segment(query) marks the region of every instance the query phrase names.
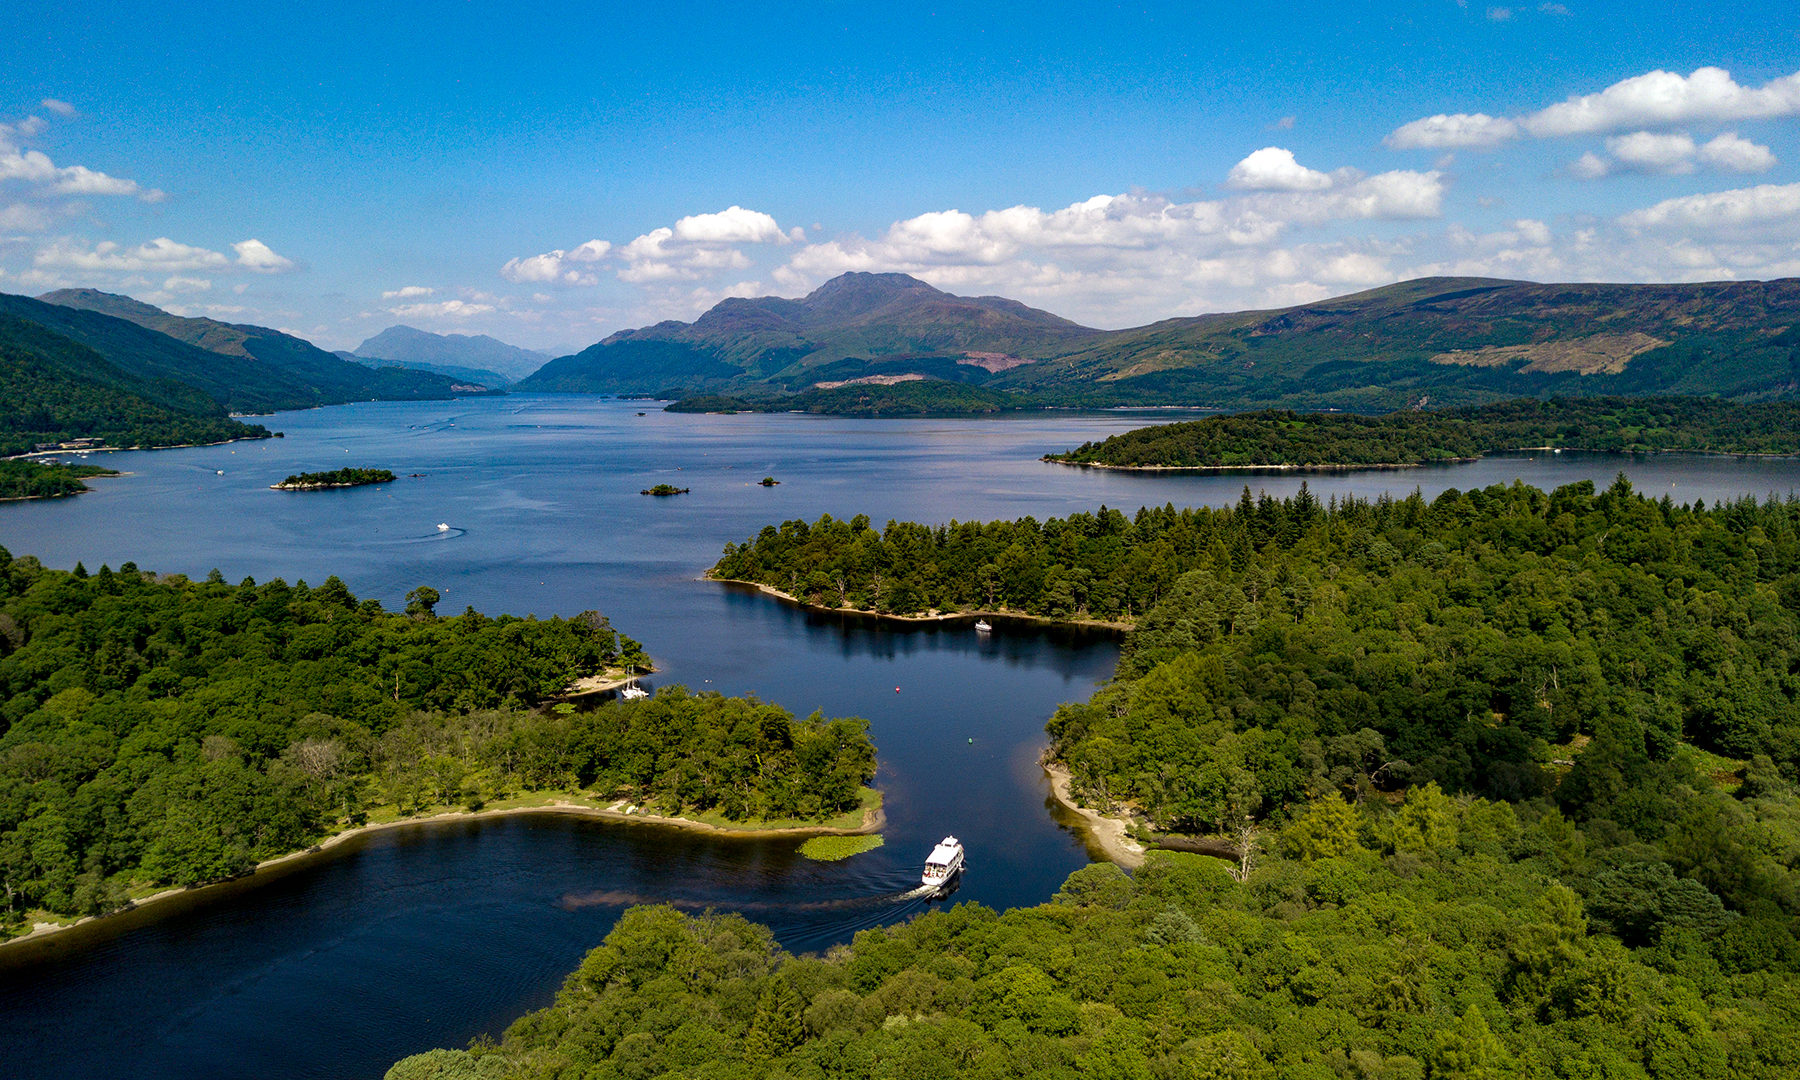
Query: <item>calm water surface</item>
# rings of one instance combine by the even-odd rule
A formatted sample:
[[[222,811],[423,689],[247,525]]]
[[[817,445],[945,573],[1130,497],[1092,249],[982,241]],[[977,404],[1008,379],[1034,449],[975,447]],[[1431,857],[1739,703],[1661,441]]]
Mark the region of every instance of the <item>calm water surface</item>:
[[[814,951],[922,907],[901,898],[931,842],[953,831],[969,844],[971,869],[957,898],[1003,907],[1041,902],[1089,856],[1080,835],[1052,811],[1035,757],[1056,704],[1086,697],[1111,671],[1118,649],[1112,637],[1002,623],[990,640],[959,626],[903,627],[799,611],[757,594],[698,579],[723,546],[786,519],[833,515],[943,522],[1158,504],[1225,505],[1247,484],[1285,496],[1303,481],[1297,474],[1137,475],[1047,465],[1038,456],[1145,423],[1145,416],[1067,416],[974,421],[866,421],[796,416],[675,416],[638,403],[555,397],[514,397],[442,403],[377,403],[278,415],[270,424],[288,437],[255,444],[107,456],[130,474],[77,499],[0,506],[0,544],[57,566],[135,563],[155,571],[321,582],[329,573],[394,607],[419,583],[443,591],[442,609],[565,615],[596,608],[648,647],[660,670],[648,683],[756,694],[797,711],[868,717],[880,752],[889,817],[886,848],[836,865],[798,858],[792,841],[737,841],[558,817],[507,818],[383,832],[274,879],[228,885],[184,899],[178,912],[128,915],[22,955],[0,955],[0,1070],[9,1076],[376,1077],[398,1056],[491,1033],[543,1002],[628,903],[654,901],[741,911],[772,926],[788,948]],[[1688,501],[1800,491],[1800,461],[1561,454],[1514,456],[1443,468],[1306,475],[1314,492],[1372,495],[1522,481],[1544,487],[1627,472],[1640,489]],[[401,473],[393,485],[297,495],[267,490],[289,473],[356,464]],[[637,491],[660,481],[693,489],[688,496],[650,500]]]

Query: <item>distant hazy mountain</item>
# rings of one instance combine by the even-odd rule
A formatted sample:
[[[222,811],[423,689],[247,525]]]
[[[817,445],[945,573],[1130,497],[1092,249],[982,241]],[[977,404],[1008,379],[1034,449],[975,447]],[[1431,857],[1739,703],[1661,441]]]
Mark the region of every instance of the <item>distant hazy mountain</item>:
[[[346,361],[303,340],[268,328],[177,316],[130,298],[89,289],[71,289],[49,293],[37,300],[0,296],[0,309],[41,323],[89,346],[126,371],[152,377],[171,378],[197,387],[232,411],[257,412],[375,399],[400,400],[449,398],[454,380],[441,375],[392,369],[378,370]]]
[[[376,359],[396,362],[408,367],[456,373],[460,379],[470,372],[498,373],[505,381],[516,381],[536,371],[549,357],[545,354],[508,344],[486,335],[437,334],[398,324],[366,340],[353,351],[362,360]]]
[[[518,385],[521,390],[654,392],[671,387],[688,390],[763,384],[784,390],[804,390],[819,382],[841,382],[888,371],[903,358],[906,372],[974,382],[991,376],[990,367],[1003,368],[1070,349],[1102,333],[1003,297],[957,297],[904,274],[846,273],[798,300],[773,297],[725,299],[692,323],[668,322],[618,333],[576,355],[553,360]]]
[[[150,447],[213,442],[268,434],[265,430],[228,419],[223,408],[203,391],[177,381],[141,377],[107,361],[100,353],[37,322],[0,313],[0,456],[26,452],[38,444],[93,437],[108,445]]]
[[[1693,394],[1759,399],[1800,396],[1800,280],[1682,284],[1552,284],[1473,278],[1421,279],[1291,308],[1172,319],[1136,329],[1098,332],[1006,299],[953,297],[905,275],[846,274],[801,299],[725,300],[692,323],[671,322],[619,333],[576,355],[549,362],[519,389],[612,392],[726,393],[765,401],[804,391],[855,385],[869,398],[901,394],[883,386],[909,381],[903,395],[915,400],[946,382],[979,385],[1051,404],[1333,407],[1378,413],[1416,403],[1459,404],[1519,396]]]

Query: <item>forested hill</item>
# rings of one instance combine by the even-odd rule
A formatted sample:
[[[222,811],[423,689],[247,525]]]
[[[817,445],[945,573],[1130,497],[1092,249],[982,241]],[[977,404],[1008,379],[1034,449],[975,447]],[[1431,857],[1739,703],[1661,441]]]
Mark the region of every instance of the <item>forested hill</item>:
[[[171,379],[195,387],[232,412],[263,412],[374,399],[449,398],[453,380],[444,376],[395,368],[374,369],[341,359],[302,340],[269,328],[179,317],[132,299],[87,289],[57,291],[39,299],[0,294],[0,310],[37,323],[89,346],[120,368],[146,378]]]
[[[102,914],[162,884],[189,885],[242,873],[260,859],[291,852],[345,826],[548,791],[602,806],[619,797],[674,813],[703,810],[736,819],[826,818],[860,808],[875,756],[861,720],[796,719],[777,706],[664,687],[651,699],[583,710],[535,708],[583,676],[647,668],[641,648],[593,611],[569,620],[436,614],[434,589],[414,589],[403,614],[355,597],[334,577],[319,585],[188,580],[124,567],[56,571],[0,550],[0,936],[26,929],[36,914]]]
[[[1525,396],[1716,395],[1745,401],[1800,397],[1800,280],[1680,284],[1554,284],[1470,278],[1425,278],[1291,308],[1177,318],[1134,329],[1098,332],[1001,298],[956,298],[903,275],[861,275],[837,277],[806,299],[729,299],[690,324],[668,323],[615,335],[582,353],[550,362],[523,387],[533,390],[666,393],[678,397],[720,392],[749,399],[772,398],[856,379],[922,378],[1003,391],[1040,406],[1183,405],[1241,410],[1254,408],[1339,409],[1375,415],[1418,404],[1457,406]]]
[[[32,322],[0,313],[0,456],[29,452],[37,445],[89,438],[114,446],[153,447],[213,443],[232,439],[268,437],[269,432],[259,425],[248,425],[229,419],[222,408],[201,391],[176,381],[140,377],[116,367],[90,348]]]
[[[461,1076],[1108,1076],[1162,1078],[1788,1077],[1800,1070],[1800,707],[1800,501],[1705,506],[1642,498],[1622,478],[1603,493],[1586,481],[1548,493],[1518,485],[1395,500],[1250,499],[1225,510],[1149,510],[940,528],[791,523],[757,538],[761,556],[787,550],[829,590],[881,579],[900,610],[974,590],[1087,574],[1111,596],[1146,573],[1163,584],[1128,641],[1116,678],[1089,702],[1066,705],[1049,724],[1053,755],[1073,771],[1077,794],[1151,840],[1170,830],[1224,833],[1240,855],[1229,861],[1156,850],[1134,877],[1102,864],[1077,871],[1049,903],[1000,915],[971,904],[864,933],[821,959],[778,952],[768,932],[732,915],[693,919],[659,907],[633,910],[568,979],[554,1006],[516,1022],[501,1042],[403,1060],[389,1080]]]
[[[1711,398],[1652,397],[1527,399],[1447,410],[1397,412],[1378,417],[1336,413],[1298,414],[1287,410],[1240,413],[1137,429],[1046,458],[1064,463],[1129,468],[1237,468],[1261,466],[1353,466],[1406,464],[1474,458],[1500,450],[1549,447],[1609,451],[1692,451],[1743,454],[1800,454],[1800,400],[1746,404]]]

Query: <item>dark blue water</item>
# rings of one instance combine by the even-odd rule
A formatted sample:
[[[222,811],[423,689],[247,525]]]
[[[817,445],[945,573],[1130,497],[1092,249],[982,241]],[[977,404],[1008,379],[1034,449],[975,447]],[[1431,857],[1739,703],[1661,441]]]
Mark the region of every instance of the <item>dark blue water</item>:
[[[902,626],[802,612],[758,594],[698,579],[722,548],[771,522],[829,514],[928,521],[1059,515],[1100,505],[1232,503],[1245,483],[1284,495],[1302,483],[1299,475],[1139,475],[1048,466],[1039,456],[1144,423],[1141,415],[968,421],[862,421],[796,416],[685,417],[592,398],[513,397],[450,403],[377,403],[280,415],[270,424],[288,437],[258,444],[108,456],[130,473],[76,499],[0,506],[0,544],[57,566],[135,563],[162,572],[321,581],[330,573],[393,606],[419,583],[444,592],[441,610],[566,614],[597,608],[646,645],[661,669],[649,682],[761,695],[799,712],[867,716],[880,751],[889,820],[886,848],[834,865],[798,859],[793,841],[743,841],[551,816],[500,819],[381,832],[277,878],[237,883],[51,939],[41,948],[0,951],[0,1073],[19,1076],[374,1077],[402,1055],[495,1032],[548,997],[629,902],[660,901],[741,911],[772,926],[790,949],[819,950],[866,926],[909,916],[921,902],[899,899],[933,841],[953,831],[969,845],[971,869],[957,898],[1003,907],[1040,902],[1090,856],[1081,835],[1053,814],[1036,760],[1045,721],[1060,701],[1085,698],[1117,658],[1111,637],[1002,623],[990,639],[958,626]],[[1518,478],[1545,488],[1587,477],[1605,485],[1622,467],[1641,488],[1686,500],[1800,490],[1800,461],[1560,454],[1492,459],[1467,466],[1305,476],[1319,494],[1468,488]],[[377,487],[300,495],[267,490],[288,473],[353,465],[393,468],[403,479]],[[662,481],[693,489],[688,496],[652,500],[637,491]]]

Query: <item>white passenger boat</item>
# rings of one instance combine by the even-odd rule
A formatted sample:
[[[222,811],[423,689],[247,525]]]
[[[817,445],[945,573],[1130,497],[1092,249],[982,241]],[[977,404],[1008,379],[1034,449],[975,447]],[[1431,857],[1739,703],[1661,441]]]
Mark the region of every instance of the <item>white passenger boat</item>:
[[[974,625],[974,629],[980,633],[987,633],[992,631],[993,627],[984,619],[980,619]]]
[[[449,531],[451,527],[446,523],[439,523],[436,527],[438,531],[443,532]]]
[[[922,885],[942,889],[953,883],[956,877],[964,869],[965,855],[963,846],[955,836],[948,836],[935,846],[926,861],[921,880]]]

